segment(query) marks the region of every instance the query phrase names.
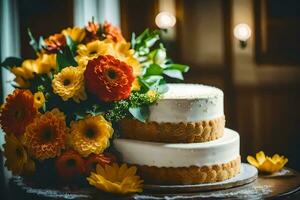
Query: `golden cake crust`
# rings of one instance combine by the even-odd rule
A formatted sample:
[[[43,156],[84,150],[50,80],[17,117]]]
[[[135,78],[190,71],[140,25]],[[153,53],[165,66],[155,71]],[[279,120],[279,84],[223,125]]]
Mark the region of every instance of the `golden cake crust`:
[[[240,156],[237,158],[227,163],[215,165],[196,167],[198,166],[184,167],[180,167],[176,168],[168,167],[143,166],[138,166],[138,173],[143,179],[146,183],[155,184],[169,185],[176,184],[196,184],[205,183],[218,182],[226,180],[235,176],[240,172],[241,161]]]
[[[175,123],[166,123],[150,122],[144,123],[137,120],[129,119],[124,119],[119,122],[121,133],[121,138],[133,139],[145,141],[157,142],[176,143],[188,143],[205,142],[215,140],[223,136],[225,124],[225,117],[223,116],[212,120],[208,120],[196,122],[191,122],[183,123],[185,122]]]

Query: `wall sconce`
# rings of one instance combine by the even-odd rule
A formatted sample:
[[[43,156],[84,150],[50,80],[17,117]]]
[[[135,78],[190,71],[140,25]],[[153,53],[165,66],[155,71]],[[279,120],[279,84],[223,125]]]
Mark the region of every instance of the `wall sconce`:
[[[174,27],[176,23],[176,19],[174,15],[169,12],[164,11],[159,13],[158,13],[156,17],[155,18],[155,22],[157,26],[161,29],[168,29]]]
[[[243,50],[247,45],[247,41],[250,37],[251,35],[251,31],[250,27],[247,24],[243,23],[239,23],[241,24],[237,24],[234,29],[234,34],[235,38],[239,40],[240,44],[240,46]]]

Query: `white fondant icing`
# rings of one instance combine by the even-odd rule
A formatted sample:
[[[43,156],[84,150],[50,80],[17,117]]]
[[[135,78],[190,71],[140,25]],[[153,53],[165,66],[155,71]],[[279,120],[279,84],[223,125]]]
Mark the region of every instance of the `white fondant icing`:
[[[135,140],[125,139],[115,139],[114,144],[115,148],[122,154],[124,162],[132,164],[152,166],[163,167],[181,167],[198,166],[220,164],[229,162],[235,159],[239,156],[239,134],[234,131],[229,129],[225,129],[224,136],[219,139],[213,141],[201,143],[184,143],[177,144],[161,143],[147,142]]]
[[[158,100],[154,105],[150,106],[150,113],[148,121],[177,123],[182,122],[198,122],[198,121],[215,119],[224,115],[223,106],[223,93],[221,90],[214,87],[196,84],[168,84],[169,91],[163,95],[162,99]]]

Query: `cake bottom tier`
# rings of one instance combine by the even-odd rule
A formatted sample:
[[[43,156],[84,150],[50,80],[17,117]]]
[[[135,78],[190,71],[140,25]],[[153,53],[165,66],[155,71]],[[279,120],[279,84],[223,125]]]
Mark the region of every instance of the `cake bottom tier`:
[[[181,167],[168,167],[142,166],[138,166],[138,170],[139,174],[144,180],[146,184],[160,184],[164,185],[179,184],[192,184],[207,183],[223,181],[231,178],[237,175],[240,172],[241,160],[239,155],[237,158],[229,162],[225,163],[206,166],[202,166],[198,167],[199,166]]]

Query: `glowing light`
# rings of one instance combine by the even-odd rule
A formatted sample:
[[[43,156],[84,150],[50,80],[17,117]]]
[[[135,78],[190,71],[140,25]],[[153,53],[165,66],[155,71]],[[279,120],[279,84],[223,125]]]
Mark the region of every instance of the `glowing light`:
[[[163,29],[167,29],[173,27],[176,23],[176,19],[174,15],[168,12],[164,12],[166,11],[162,12],[161,12],[156,16],[155,21],[156,25],[160,28]]]
[[[249,39],[251,35],[251,31],[250,27],[246,24],[245,23],[241,23],[241,24],[236,25],[234,29],[234,35],[238,40],[243,41],[247,41]]]

